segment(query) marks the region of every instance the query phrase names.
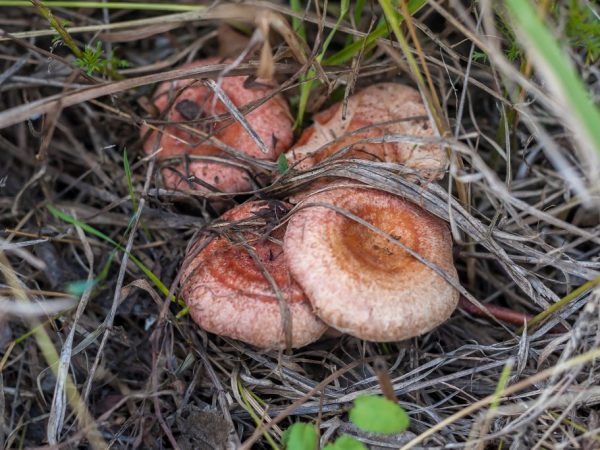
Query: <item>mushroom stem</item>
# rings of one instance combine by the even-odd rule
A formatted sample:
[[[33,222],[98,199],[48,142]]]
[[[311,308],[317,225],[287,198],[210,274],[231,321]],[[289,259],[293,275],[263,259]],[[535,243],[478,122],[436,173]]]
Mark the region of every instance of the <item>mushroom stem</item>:
[[[489,319],[490,315],[500,321],[522,326],[533,318],[533,315],[513,310],[512,309],[488,304],[484,305],[486,309],[481,308],[467,300],[465,297],[461,296],[459,300],[459,308],[475,316]],[[566,328],[562,324],[558,324],[550,330],[556,333],[567,332]]]

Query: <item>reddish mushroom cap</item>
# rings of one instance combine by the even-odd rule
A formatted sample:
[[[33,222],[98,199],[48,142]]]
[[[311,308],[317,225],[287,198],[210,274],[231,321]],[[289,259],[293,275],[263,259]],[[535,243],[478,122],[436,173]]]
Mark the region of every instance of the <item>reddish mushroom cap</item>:
[[[291,320],[292,347],[301,347],[318,339],[328,327],[313,314],[311,306],[302,290],[292,278],[286,265],[280,241],[284,232],[284,228],[277,228],[268,237],[264,235],[265,225],[276,219],[278,211],[275,207],[278,203],[263,201],[255,201],[246,203],[223,214],[223,220],[234,222],[252,220],[262,224],[262,228],[253,227],[254,233],[248,230],[231,233],[233,241],[224,235],[215,238],[207,244],[202,239],[191,249],[184,263],[181,294],[189,307],[191,318],[204,329],[215,334],[231,337],[262,348],[284,348],[286,344],[279,301],[271,285],[247,249],[234,238],[242,236],[252,248],[268,273],[272,276],[281,291],[289,309]],[[194,250],[199,245],[206,245],[195,257]]]
[[[251,183],[250,176],[248,172],[237,167],[228,165],[225,163],[205,161],[190,161],[188,165],[179,164],[173,167],[166,167],[161,171],[164,185],[172,189],[184,191],[187,190],[199,190],[206,191],[209,189],[201,184],[200,180],[208,184],[218,191],[223,192],[240,192],[247,191]]]
[[[457,306],[459,293],[442,277],[399,246],[361,224],[324,205],[329,205],[348,211],[393,237],[431,263],[437,266],[453,279],[457,281],[457,274],[453,265],[451,236],[445,223],[418,206],[388,193],[365,187],[335,187],[329,190],[313,194],[305,200],[306,207],[293,215],[289,222],[284,241],[284,251],[291,273],[306,293],[316,313],[324,322],[341,331],[366,340],[379,341],[401,340],[427,332],[445,321]]]
[[[417,91],[405,85],[393,83],[381,83],[367,87],[349,98],[345,119],[341,102],[335,104],[328,109],[314,116],[314,124],[305,130],[297,143],[286,154],[290,163],[298,163],[297,167],[305,169],[316,164],[347,146],[355,143],[350,150],[344,154],[344,158],[354,158],[401,163],[425,177],[432,179],[441,178],[447,165],[447,153],[438,145],[419,145],[395,142],[379,143],[356,143],[358,140],[393,134],[421,137],[435,137],[435,132],[427,116],[427,112],[420,95]],[[374,126],[367,130],[351,135],[347,134],[368,126]],[[390,124],[381,124],[390,121],[396,121]]]
[[[156,91],[153,101],[158,110],[163,112],[169,105],[173,105],[164,119],[169,122],[186,122],[188,126],[198,127],[203,131],[211,134],[223,143],[255,158],[273,161],[291,145],[293,139],[292,118],[287,104],[281,95],[276,95],[245,115],[245,119],[265,144],[269,152],[263,153],[247,131],[235,120],[207,122],[211,117],[229,113],[224,104],[215,99],[213,91],[198,80],[185,79],[162,83]],[[174,124],[166,126],[160,140],[161,151],[157,156],[162,159],[185,154],[203,156],[219,155],[224,156],[220,149]],[[272,92],[273,87],[260,80],[249,84],[246,76],[223,77],[220,87],[238,109],[264,98]],[[192,175],[212,185],[216,176],[228,181],[228,175],[219,175],[217,168],[223,164],[201,161],[194,161],[186,174],[182,164],[177,164],[171,172],[172,176],[165,179],[165,186],[172,188],[186,188],[188,184],[179,182],[173,177],[180,178],[177,173],[185,173],[185,177]],[[233,192],[249,190],[252,185],[244,178],[231,183],[221,181],[216,187],[225,192]],[[144,142],[144,149],[149,155],[155,147],[158,131],[152,131]],[[193,62],[185,67],[215,64],[223,62],[216,57]],[[142,126],[141,135],[145,136],[148,130],[148,126]],[[194,189],[205,191],[199,184]],[[210,175],[206,175],[206,167],[210,167]]]

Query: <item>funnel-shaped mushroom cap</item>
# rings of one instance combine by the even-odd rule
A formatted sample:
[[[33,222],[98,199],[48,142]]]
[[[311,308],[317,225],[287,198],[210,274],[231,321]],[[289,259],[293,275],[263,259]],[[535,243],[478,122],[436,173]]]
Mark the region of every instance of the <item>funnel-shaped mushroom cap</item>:
[[[293,215],[289,222],[284,241],[284,251],[291,273],[306,293],[317,315],[330,326],[348,334],[371,341],[391,341],[404,339],[422,334],[438,326],[449,317],[457,305],[459,294],[445,279],[411,255],[400,246],[355,220],[343,215],[342,211],[349,212],[394,238],[443,271],[452,279],[457,280],[457,274],[453,265],[451,236],[445,223],[418,206],[388,193],[365,187],[335,187],[330,190],[316,193],[305,199],[304,208]]]
[[[243,227],[234,225],[227,234],[215,238],[209,242],[201,239],[192,247],[184,263],[181,294],[188,306],[192,319],[207,331],[217,334],[234,338],[262,348],[282,348],[286,346],[281,309],[276,293],[259,265],[259,261],[278,286],[287,305],[291,325],[292,347],[300,347],[317,340],[328,327],[313,314],[311,306],[302,290],[289,274],[281,245],[284,229],[278,228],[268,234],[282,212],[281,203],[260,201],[246,203],[225,213],[222,218],[235,224],[241,222],[252,222],[256,225]],[[242,238],[255,252],[256,260],[241,242]],[[206,246],[195,256],[195,251],[202,245]]]
[[[255,141],[239,122],[235,121],[224,104],[215,98],[213,91],[199,80],[186,79],[166,82],[159,85],[153,99],[154,105],[161,112],[170,107],[165,120],[174,124],[166,126],[160,140],[161,151],[158,157],[162,159],[183,154],[202,156],[224,156],[220,149],[199,137],[182,128],[182,123],[211,135],[225,144],[241,152],[256,158],[273,161],[291,145],[293,138],[292,117],[287,104],[281,95],[276,95],[251,111],[244,116],[248,124],[260,138],[269,152],[264,154]],[[212,162],[194,161],[185,170],[182,164],[176,165],[171,177],[165,177],[165,186],[172,188],[187,188],[187,183],[180,183],[178,172],[186,177],[193,176],[213,186],[215,177],[222,179],[216,187],[225,192],[235,192],[239,190],[249,190],[251,185],[243,170],[234,169],[227,165]],[[273,91],[272,82],[256,81],[249,83],[246,76],[223,77],[220,87],[235,106],[240,109],[267,96]],[[150,154],[156,146],[157,132],[153,130],[144,142],[144,150]],[[236,171],[242,180],[231,184],[221,181],[229,179],[227,175],[220,175],[219,167],[223,167],[225,171]],[[197,61],[187,66],[198,66],[222,63],[217,57]],[[226,121],[213,119],[221,115],[229,117]],[[140,132],[143,137],[149,129],[145,125]],[[195,184],[194,189],[206,191],[200,184]],[[206,175],[208,168],[210,173]]]
[[[435,132],[427,116],[427,112],[420,95],[417,91],[405,85],[393,83],[381,83],[367,87],[349,98],[345,118],[341,102],[314,116],[314,124],[305,130],[297,143],[286,153],[289,163],[298,163],[297,167],[303,169],[309,168],[346,147],[352,145],[350,150],[342,157],[401,163],[421,176],[434,180],[441,178],[447,165],[447,153],[438,145],[391,142],[381,143],[358,143],[361,139],[372,138],[395,134],[414,137],[435,137]],[[348,134],[365,127],[372,127],[367,130],[352,134]]]

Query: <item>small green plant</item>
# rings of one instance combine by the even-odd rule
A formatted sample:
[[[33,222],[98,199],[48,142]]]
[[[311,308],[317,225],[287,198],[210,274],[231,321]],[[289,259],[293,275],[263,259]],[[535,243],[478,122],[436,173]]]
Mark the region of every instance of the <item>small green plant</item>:
[[[565,32],[571,44],[574,48],[583,50],[585,53],[585,63],[590,64],[596,62],[600,56],[600,20],[595,13],[591,4],[584,3],[579,0],[571,0],[568,10],[566,27]]]
[[[95,73],[107,74],[114,68],[125,68],[129,66],[128,61],[116,58],[113,51],[105,58],[102,42],[98,41],[95,48],[87,46],[81,54],[81,56],[76,58],[74,64],[86,71],[87,74],[91,76]]]
[[[406,412],[395,402],[380,396],[361,396],[356,399],[352,408],[349,413],[350,421],[360,429],[367,432],[384,433],[398,433],[407,429],[410,421]],[[317,450],[319,444],[316,426],[308,423],[298,422],[289,427],[283,435],[283,441],[286,450]],[[356,439],[347,435],[342,435],[333,442],[326,445],[323,450],[367,450],[366,446]]]
[[[474,61],[480,62],[482,63],[486,63],[487,61],[487,54],[484,52],[478,51],[474,51],[472,55],[473,62]]]
[[[310,450],[318,448],[318,434],[314,425],[302,422],[297,422],[291,426],[284,432],[283,439],[286,450]]]
[[[379,433],[398,433],[405,430],[409,424],[409,418],[406,412],[397,403],[380,396],[361,396],[355,400],[354,405],[349,414],[349,418],[356,426],[365,431]]]
[[[523,59],[523,52],[517,41],[516,36],[511,26],[509,25],[508,20],[502,12],[498,12],[498,29],[504,37],[505,46],[504,47],[504,52],[507,58],[511,61],[515,61]]]
[[[286,156],[284,154],[280,154],[277,160],[278,171],[282,174],[286,172],[289,166]]]
[[[82,51],[67,30],[69,22],[55,17],[51,10],[40,0],[31,0],[32,5],[36,8],[37,12],[48,21],[50,26],[59,34],[52,39],[52,48],[65,44],[70,50],[75,57],[75,65],[83,69],[90,76],[96,73],[108,76],[114,79],[123,79],[116,69],[130,66],[127,61],[116,58],[113,51],[106,57],[102,48],[102,43],[98,41],[95,48],[87,46]]]
[[[356,439],[350,436],[346,435],[341,435],[334,443],[330,443],[325,446],[323,450],[367,450],[366,446]]]

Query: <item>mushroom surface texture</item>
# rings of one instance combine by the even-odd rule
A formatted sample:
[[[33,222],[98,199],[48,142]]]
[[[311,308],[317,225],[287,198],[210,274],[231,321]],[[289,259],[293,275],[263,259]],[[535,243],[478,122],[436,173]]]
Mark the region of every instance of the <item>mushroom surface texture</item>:
[[[281,240],[285,231],[283,227],[276,227],[279,217],[284,215],[287,206],[281,202],[253,201],[241,205],[225,213],[221,218],[231,223],[226,232],[210,240],[210,236],[204,236],[192,245],[184,262],[181,283],[181,294],[188,306],[192,319],[204,329],[215,334],[231,337],[262,348],[285,348],[286,344],[282,316],[282,310],[273,286],[265,276],[265,271],[272,277],[281,293],[289,312],[291,328],[291,347],[301,347],[319,339],[328,327],[314,315],[312,308],[300,286],[292,278],[285,261]]]
[[[447,153],[440,145],[393,142],[357,142],[363,139],[376,138],[394,134],[419,138],[437,136],[427,116],[427,111],[421,99],[419,92],[408,86],[395,83],[378,83],[370,86],[349,97],[345,118],[342,101],[313,116],[314,124],[304,131],[299,140],[286,154],[289,163],[300,169],[307,169],[348,146],[352,146],[342,157],[347,158],[355,158],[400,163],[421,176],[431,180],[436,180],[442,178],[448,163]],[[356,131],[367,127],[364,131]]]
[[[248,124],[265,145],[269,153],[264,153],[241,123],[232,118],[226,105],[215,98],[213,91],[200,80],[185,79],[165,82],[159,85],[152,101],[160,113],[169,108],[164,119],[167,123],[162,134],[155,130],[150,132],[144,142],[144,151],[149,154],[155,150],[159,139],[158,147],[163,149],[157,154],[160,159],[183,155],[228,157],[216,146],[186,129],[182,125],[204,132],[240,152],[258,159],[275,161],[280,154],[289,148],[293,140],[293,119],[285,99],[278,93],[243,116]],[[177,163],[162,170],[165,186],[172,189],[210,191],[204,184],[208,184],[220,191],[227,193],[251,190],[252,184],[248,172],[239,166],[245,163],[236,159],[232,163],[198,160],[190,160],[187,164]],[[250,81],[248,76],[223,77],[219,86],[236,108],[241,109],[255,102],[259,102],[274,90],[274,82],[262,80]],[[209,65],[227,62],[216,57],[196,61],[184,67]],[[140,136],[145,137],[150,127],[143,125]],[[193,176],[201,182],[187,181]]]
[[[452,242],[449,230],[444,222],[416,205],[391,194],[364,186],[346,187],[339,185],[308,196],[289,221],[284,240],[284,252],[292,275],[304,290],[320,318],[335,329],[366,340],[383,342],[406,339],[430,331],[448,318],[457,306],[459,293],[451,284],[396,243],[389,240],[386,236],[392,237],[442,271],[453,280],[459,280],[452,259]],[[345,211],[381,230],[381,234],[345,215]]]

